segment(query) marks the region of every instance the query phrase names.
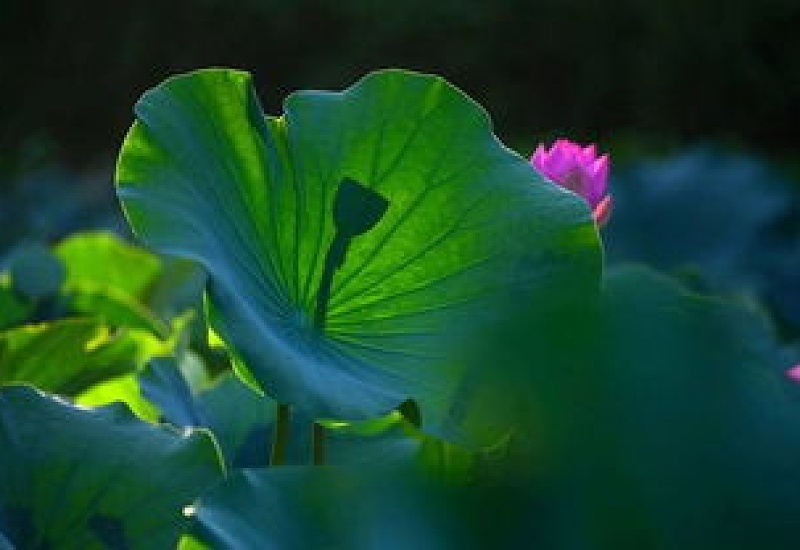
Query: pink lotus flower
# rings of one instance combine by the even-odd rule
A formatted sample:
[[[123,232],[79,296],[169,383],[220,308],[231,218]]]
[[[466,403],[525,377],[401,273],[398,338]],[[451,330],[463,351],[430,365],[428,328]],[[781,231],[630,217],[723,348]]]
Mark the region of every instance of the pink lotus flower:
[[[585,147],[565,139],[557,139],[548,151],[543,144],[539,144],[531,159],[531,163],[543,176],[583,197],[592,209],[595,222],[600,226],[604,225],[608,219],[611,211],[611,197],[607,193],[607,185],[610,161],[607,154],[597,157],[595,144],[591,144]]]
[[[784,374],[788,378],[796,382],[800,382],[800,364],[786,370]]]

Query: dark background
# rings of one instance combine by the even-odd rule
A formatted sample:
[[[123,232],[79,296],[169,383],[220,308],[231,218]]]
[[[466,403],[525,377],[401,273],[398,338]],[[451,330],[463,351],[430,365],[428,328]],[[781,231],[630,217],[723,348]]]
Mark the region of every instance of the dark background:
[[[241,67],[254,73],[266,111],[278,115],[282,98],[295,88],[341,89],[372,69],[394,66],[441,74],[468,92],[491,112],[500,137],[525,155],[535,147],[534,140],[559,135],[616,146],[618,154],[661,151],[705,140],[791,162],[796,143],[797,104],[800,93],[800,3],[795,0],[734,1],[660,0],[559,0],[475,2],[456,0],[355,1],[189,0],[120,2],[105,0],[0,0],[0,174],[18,171],[45,159],[76,169],[110,162],[132,117],[131,107],[140,94],[173,73],[210,65]]]

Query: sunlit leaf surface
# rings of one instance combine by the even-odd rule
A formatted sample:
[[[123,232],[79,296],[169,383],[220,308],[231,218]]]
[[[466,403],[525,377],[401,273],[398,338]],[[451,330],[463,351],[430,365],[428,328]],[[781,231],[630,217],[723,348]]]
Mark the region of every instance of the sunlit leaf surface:
[[[237,356],[244,375],[277,400],[294,404],[313,417],[358,418],[385,413],[409,397],[419,402],[425,429],[452,436],[453,395],[463,376],[463,366],[452,359],[467,338],[474,338],[513,304],[534,307],[533,293],[568,288],[576,295],[597,287],[600,259],[597,237],[588,210],[578,198],[543,181],[524,160],[503,147],[492,133],[486,112],[441,78],[393,70],[374,73],[343,92],[299,92],[288,97],[282,117],[264,116],[247,73],[214,69],[175,77],[145,94],[136,106],[137,121],[124,141],[117,168],[118,192],[133,230],[148,245],[161,252],[196,260],[209,272],[208,302],[212,326]]]
[[[47,391],[70,395],[77,393],[100,381],[134,371],[148,355],[168,350],[166,346],[146,333],[133,331],[112,329],[91,319],[67,319],[52,322],[18,327],[0,332],[0,382],[27,382]]]

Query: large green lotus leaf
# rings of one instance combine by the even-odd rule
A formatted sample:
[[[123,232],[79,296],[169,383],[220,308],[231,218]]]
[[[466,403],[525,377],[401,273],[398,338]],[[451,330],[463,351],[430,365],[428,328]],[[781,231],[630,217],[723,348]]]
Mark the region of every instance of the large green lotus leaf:
[[[74,407],[58,399],[44,395],[27,386],[11,386],[0,389],[0,531],[17,548],[99,549],[104,548],[146,549],[175,547],[186,521],[182,510],[222,475],[215,444],[208,434],[197,432],[179,433],[139,421],[122,405],[90,410]]]
[[[576,295],[596,289],[600,266],[598,239],[587,208],[579,198],[542,180],[525,160],[506,149],[492,133],[490,121],[480,106],[440,78],[391,69],[371,74],[343,92],[298,92],[287,98],[282,118],[267,117],[262,112],[247,73],[214,68],[176,77],[147,92],[136,105],[137,120],[124,141],[117,168],[118,193],[135,233],[157,251],[198,261],[209,273],[208,301],[211,324],[239,360],[246,376],[279,401],[292,403],[316,418],[363,418],[387,412],[409,397],[420,403],[424,428],[453,437],[450,413],[464,367],[453,360],[453,352],[499,318],[511,304],[535,306],[534,294],[569,289]]]
[[[168,352],[167,344],[161,343],[147,333],[127,330],[115,330],[90,319],[69,319],[19,327],[0,332],[0,383],[15,382],[27,382],[47,391],[68,395],[73,395],[101,381],[134,371],[148,356]]]

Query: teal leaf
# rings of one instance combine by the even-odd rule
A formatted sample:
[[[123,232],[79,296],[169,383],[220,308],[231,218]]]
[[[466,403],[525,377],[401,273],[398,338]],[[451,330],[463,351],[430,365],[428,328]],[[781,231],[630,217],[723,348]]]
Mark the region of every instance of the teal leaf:
[[[472,517],[457,514],[464,501],[478,500],[480,493],[458,492],[424,477],[411,475],[406,471],[398,470],[297,467],[240,470],[212,489],[195,506],[195,523],[191,531],[194,547],[232,550],[242,548],[329,548],[397,550],[415,548],[489,548],[492,544],[474,544],[481,526],[494,540],[502,540],[503,528],[498,534],[497,516],[487,509],[487,502],[482,500],[481,513]]]
[[[342,525],[353,525],[350,516],[355,506],[331,506],[334,494],[354,504],[357,494],[344,484],[338,484],[335,472],[322,468],[298,467],[283,467],[279,468],[239,470],[201,499],[195,511],[195,524],[191,534],[210,548],[222,549],[253,548],[320,548],[331,545],[335,537],[339,537]]]
[[[256,392],[230,373],[220,376],[215,382],[198,393],[194,394],[174,358],[160,358],[149,362],[138,377],[142,395],[158,409],[160,420],[178,427],[206,427],[213,433],[228,467],[265,466],[270,453],[272,426],[274,421],[275,403]]]
[[[283,117],[264,116],[247,73],[213,68],[175,77],[146,93],[136,105],[137,118],[122,147],[116,171],[118,193],[133,231],[155,251],[197,261],[207,272],[209,322],[235,356],[243,374],[276,400],[293,404],[314,418],[364,418],[386,413],[410,397],[420,405],[423,430],[457,438],[450,414],[456,389],[464,375],[463,362],[453,359],[467,339],[477,337],[514,305],[533,306],[536,294],[568,289],[574,296],[595,291],[598,285],[600,257],[597,234],[586,206],[575,196],[542,180],[526,161],[505,148],[492,133],[488,116],[476,103],[440,78],[397,70],[374,72],[343,92],[299,92],[287,98]]]
[[[800,483],[800,473],[795,466],[800,458],[800,409],[789,398],[789,384],[781,372],[781,350],[770,320],[755,306],[692,293],[674,281],[646,269],[626,267],[609,272],[604,291],[604,335],[614,346],[604,346],[605,354],[596,365],[602,374],[591,392],[584,393],[586,406],[595,411],[594,418],[584,417],[583,442],[590,446],[579,460],[588,468],[578,475],[593,485],[596,510],[604,510],[608,533],[646,534],[651,540],[640,540],[639,548],[655,543],[668,547],[781,547],[797,538],[796,517],[800,502],[796,492],[784,490]],[[612,503],[600,496],[611,491],[616,495]]]
[[[215,445],[208,434],[196,432],[182,434],[137,420],[121,405],[92,410],[78,408],[24,386],[11,386],[0,389],[0,485],[0,529],[6,539],[19,548],[117,548],[138,549],[175,547],[187,523],[183,511],[208,487],[219,480],[222,474]]]
[[[211,386],[196,396],[196,406],[205,416],[207,422],[206,427],[213,433],[228,464],[233,468],[239,468],[266,465],[270,453],[275,413],[275,402],[260,395],[230,373],[226,373]]]
[[[157,404],[162,414],[162,420],[177,426],[202,426],[207,424],[204,413],[196,405],[189,385],[184,378],[178,366],[176,358],[164,357],[152,359],[138,376],[138,381],[143,397],[152,403]]]

